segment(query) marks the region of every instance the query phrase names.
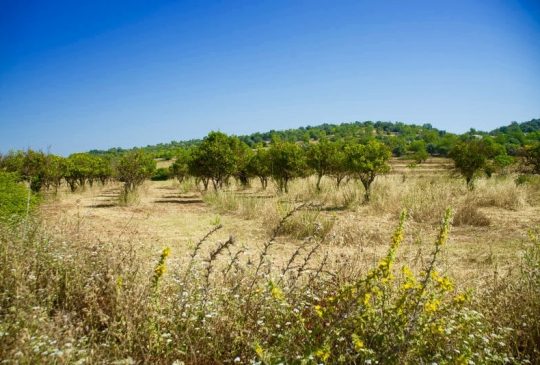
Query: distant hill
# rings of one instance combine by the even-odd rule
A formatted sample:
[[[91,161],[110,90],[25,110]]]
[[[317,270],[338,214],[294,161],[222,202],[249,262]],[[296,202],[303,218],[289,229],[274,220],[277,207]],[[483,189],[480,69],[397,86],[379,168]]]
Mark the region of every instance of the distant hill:
[[[500,127],[489,132],[477,131],[473,129],[461,135],[454,134],[435,128],[430,124],[417,125],[398,122],[369,121],[334,124],[325,123],[320,125],[295,128],[284,130],[273,130],[238,136],[242,141],[251,146],[261,143],[268,143],[274,138],[295,142],[302,142],[316,141],[324,136],[332,140],[355,141],[361,141],[376,138],[386,143],[392,150],[394,154],[399,156],[406,151],[408,145],[414,141],[424,141],[428,151],[431,155],[440,155],[445,156],[455,141],[461,138],[470,138],[477,135],[490,136],[497,142],[505,146],[510,154],[514,154],[520,147],[527,143],[540,141],[540,118],[521,123],[513,122],[506,126]],[[174,141],[141,147],[146,151],[152,153],[157,157],[170,158],[174,156],[179,149],[196,145],[202,140],[196,139],[182,141]],[[120,154],[128,149],[112,148],[108,150],[96,150],[88,151],[92,154]]]

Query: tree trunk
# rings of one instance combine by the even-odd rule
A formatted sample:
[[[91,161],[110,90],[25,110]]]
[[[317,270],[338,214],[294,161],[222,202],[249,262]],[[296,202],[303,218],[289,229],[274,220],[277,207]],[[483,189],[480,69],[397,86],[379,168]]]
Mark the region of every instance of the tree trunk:
[[[320,191],[321,190],[320,186],[321,180],[323,175],[322,174],[318,174],[318,177],[316,187],[317,191]]]

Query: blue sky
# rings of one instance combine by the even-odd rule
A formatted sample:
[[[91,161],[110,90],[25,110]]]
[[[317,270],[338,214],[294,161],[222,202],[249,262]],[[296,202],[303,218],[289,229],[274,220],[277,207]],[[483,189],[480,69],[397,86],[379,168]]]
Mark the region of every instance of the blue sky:
[[[454,132],[462,132],[471,128],[489,130],[512,121],[524,121],[540,116],[540,1],[456,0],[322,1],[318,0],[218,1],[7,1],[0,2],[0,152],[29,147],[64,154],[96,148],[126,147],[202,137],[212,130],[240,134],[332,122],[375,120],[427,123]]]

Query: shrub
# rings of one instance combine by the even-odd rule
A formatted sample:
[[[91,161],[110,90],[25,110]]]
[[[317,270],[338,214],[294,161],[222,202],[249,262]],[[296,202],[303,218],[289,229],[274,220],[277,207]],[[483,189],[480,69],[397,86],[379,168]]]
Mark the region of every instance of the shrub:
[[[468,201],[458,209],[455,215],[454,220],[454,224],[457,226],[467,225],[480,227],[489,226],[491,222],[489,218],[483,213],[477,207],[474,202]]]
[[[171,178],[171,174],[168,168],[158,168],[154,173],[151,178],[152,181],[165,181]]]
[[[27,209],[32,210],[36,203],[36,197],[30,193],[26,187],[21,183],[18,182],[16,174],[10,173],[0,172],[0,220],[19,219],[27,214]]]

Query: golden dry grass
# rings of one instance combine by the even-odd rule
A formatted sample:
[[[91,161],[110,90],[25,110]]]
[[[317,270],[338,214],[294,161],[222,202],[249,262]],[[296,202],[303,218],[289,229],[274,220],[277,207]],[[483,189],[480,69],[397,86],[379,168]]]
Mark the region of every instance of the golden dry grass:
[[[333,181],[324,177],[321,192],[316,191],[314,178],[293,181],[289,194],[279,195],[271,184],[267,190],[261,190],[256,180],[249,189],[240,189],[233,184],[221,192],[199,192],[190,181],[180,185],[177,181],[148,182],[140,189],[138,202],[126,207],[117,205],[115,197],[121,186],[113,184],[103,187],[88,188],[80,193],[62,192],[42,207],[47,229],[58,234],[75,234],[89,240],[105,242],[130,242],[139,250],[142,257],[154,257],[163,246],[171,247],[175,260],[183,261],[193,242],[205,234],[216,222],[225,226],[215,240],[224,240],[231,234],[246,247],[256,248],[261,246],[280,219],[292,208],[303,203],[312,204],[297,213],[283,229],[278,239],[280,247],[270,254],[280,263],[312,236],[325,237],[324,253],[328,254],[330,261],[342,262],[348,260],[360,266],[369,267],[383,255],[389,232],[395,226],[399,212],[405,208],[411,216],[407,229],[411,234],[402,249],[403,259],[422,264],[429,252],[429,242],[420,241],[417,237],[431,238],[445,208],[451,207],[456,213],[451,242],[444,257],[446,268],[461,283],[478,287],[496,271],[501,272],[508,271],[520,257],[521,245],[529,228],[540,224],[540,208],[528,186],[515,186],[512,176],[480,180],[475,191],[469,192],[462,180],[446,174],[440,176],[390,175],[376,178],[372,200],[368,205],[361,204],[362,187],[352,179],[337,189]]]

